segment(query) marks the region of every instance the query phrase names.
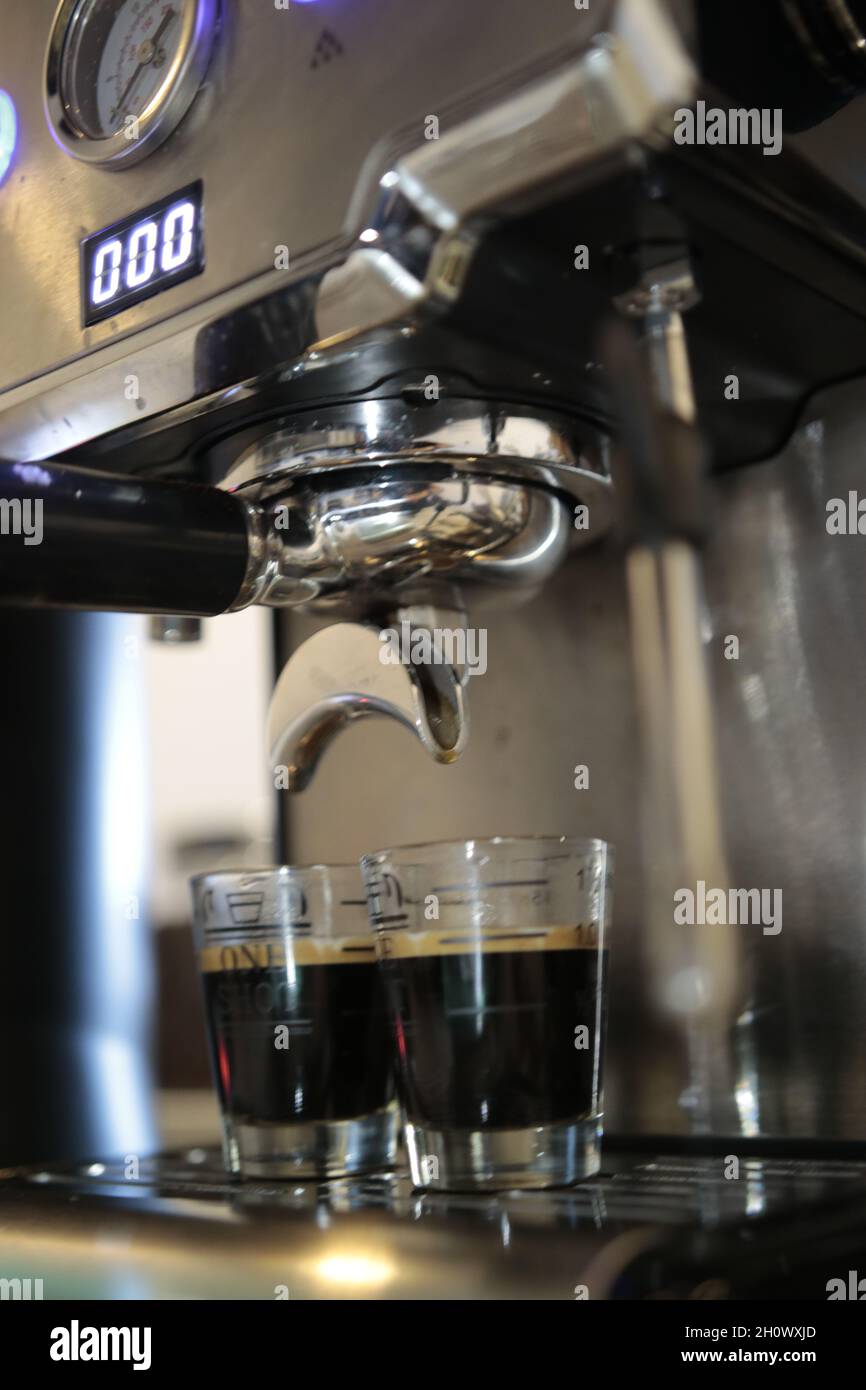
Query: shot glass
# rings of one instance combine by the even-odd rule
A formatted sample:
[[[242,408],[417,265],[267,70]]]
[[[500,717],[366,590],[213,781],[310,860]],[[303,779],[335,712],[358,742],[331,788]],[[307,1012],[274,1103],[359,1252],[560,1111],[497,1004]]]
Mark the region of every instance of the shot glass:
[[[357,866],[316,866],[208,873],[193,879],[194,935],[203,984],[207,1031],[222,1117],[226,1166],[231,1172],[257,1178],[338,1177],[390,1167],[395,1159],[399,1127],[388,1024],[373,935],[366,913],[362,881]]]
[[[417,1187],[459,1190],[547,1187],[572,1183],[599,1171],[602,1128],[602,1054],[613,855],[604,841],[561,838],[493,839],[395,848],[363,857],[362,866],[396,1043],[399,1087],[406,1120],[405,1135],[413,1181]]]

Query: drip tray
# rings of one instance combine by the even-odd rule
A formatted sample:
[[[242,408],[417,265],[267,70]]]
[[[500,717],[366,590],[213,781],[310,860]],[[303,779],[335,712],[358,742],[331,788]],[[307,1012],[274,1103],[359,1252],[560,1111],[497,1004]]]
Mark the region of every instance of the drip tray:
[[[737,1177],[731,1158],[640,1157],[607,1153],[602,1174],[571,1189],[478,1196],[415,1193],[403,1172],[324,1183],[242,1183],[227,1179],[216,1151],[192,1149],[155,1158],[0,1172],[0,1276],[41,1281],[44,1299],[396,1299],[827,1298],[826,1283],[866,1264],[866,1162],[742,1158]]]

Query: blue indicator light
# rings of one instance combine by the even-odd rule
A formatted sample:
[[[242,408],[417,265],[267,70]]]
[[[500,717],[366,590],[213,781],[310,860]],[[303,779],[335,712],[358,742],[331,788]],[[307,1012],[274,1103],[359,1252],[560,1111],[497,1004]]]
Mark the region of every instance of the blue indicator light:
[[[0,183],[1,185],[11,165],[17,142],[17,120],[15,107],[10,96],[0,88]]]

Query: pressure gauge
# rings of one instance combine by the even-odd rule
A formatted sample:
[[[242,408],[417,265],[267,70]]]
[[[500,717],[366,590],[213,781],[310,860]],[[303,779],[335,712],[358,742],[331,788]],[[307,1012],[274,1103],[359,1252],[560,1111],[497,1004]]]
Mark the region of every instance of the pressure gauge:
[[[185,114],[202,83],[212,51],[219,14],[220,0],[62,0],[54,19],[46,58],[46,110],[54,135],[63,148],[79,159],[116,168],[128,166],[147,155],[171,134]]]

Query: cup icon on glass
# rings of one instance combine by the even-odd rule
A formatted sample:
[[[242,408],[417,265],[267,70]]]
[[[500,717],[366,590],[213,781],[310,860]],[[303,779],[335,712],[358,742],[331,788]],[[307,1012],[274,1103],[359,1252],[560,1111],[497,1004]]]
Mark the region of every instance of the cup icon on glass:
[[[600,1167],[602,1058],[613,854],[603,841],[560,838],[496,839],[397,848],[365,856],[362,865],[396,1045],[399,1087],[406,1120],[405,1136],[415,1186],[459,1190],[545,1187],[572,1183],[597,1172]]]
[[[354,865],[294,867],[203,874],[192,881],[195,944],[202,977],[208,1037],[222,1117],[226,1166],[232,1172],[256,1178],[336,1177],[390,1167],[395,1161],[399,1125],[383,986],[358,867]]]

